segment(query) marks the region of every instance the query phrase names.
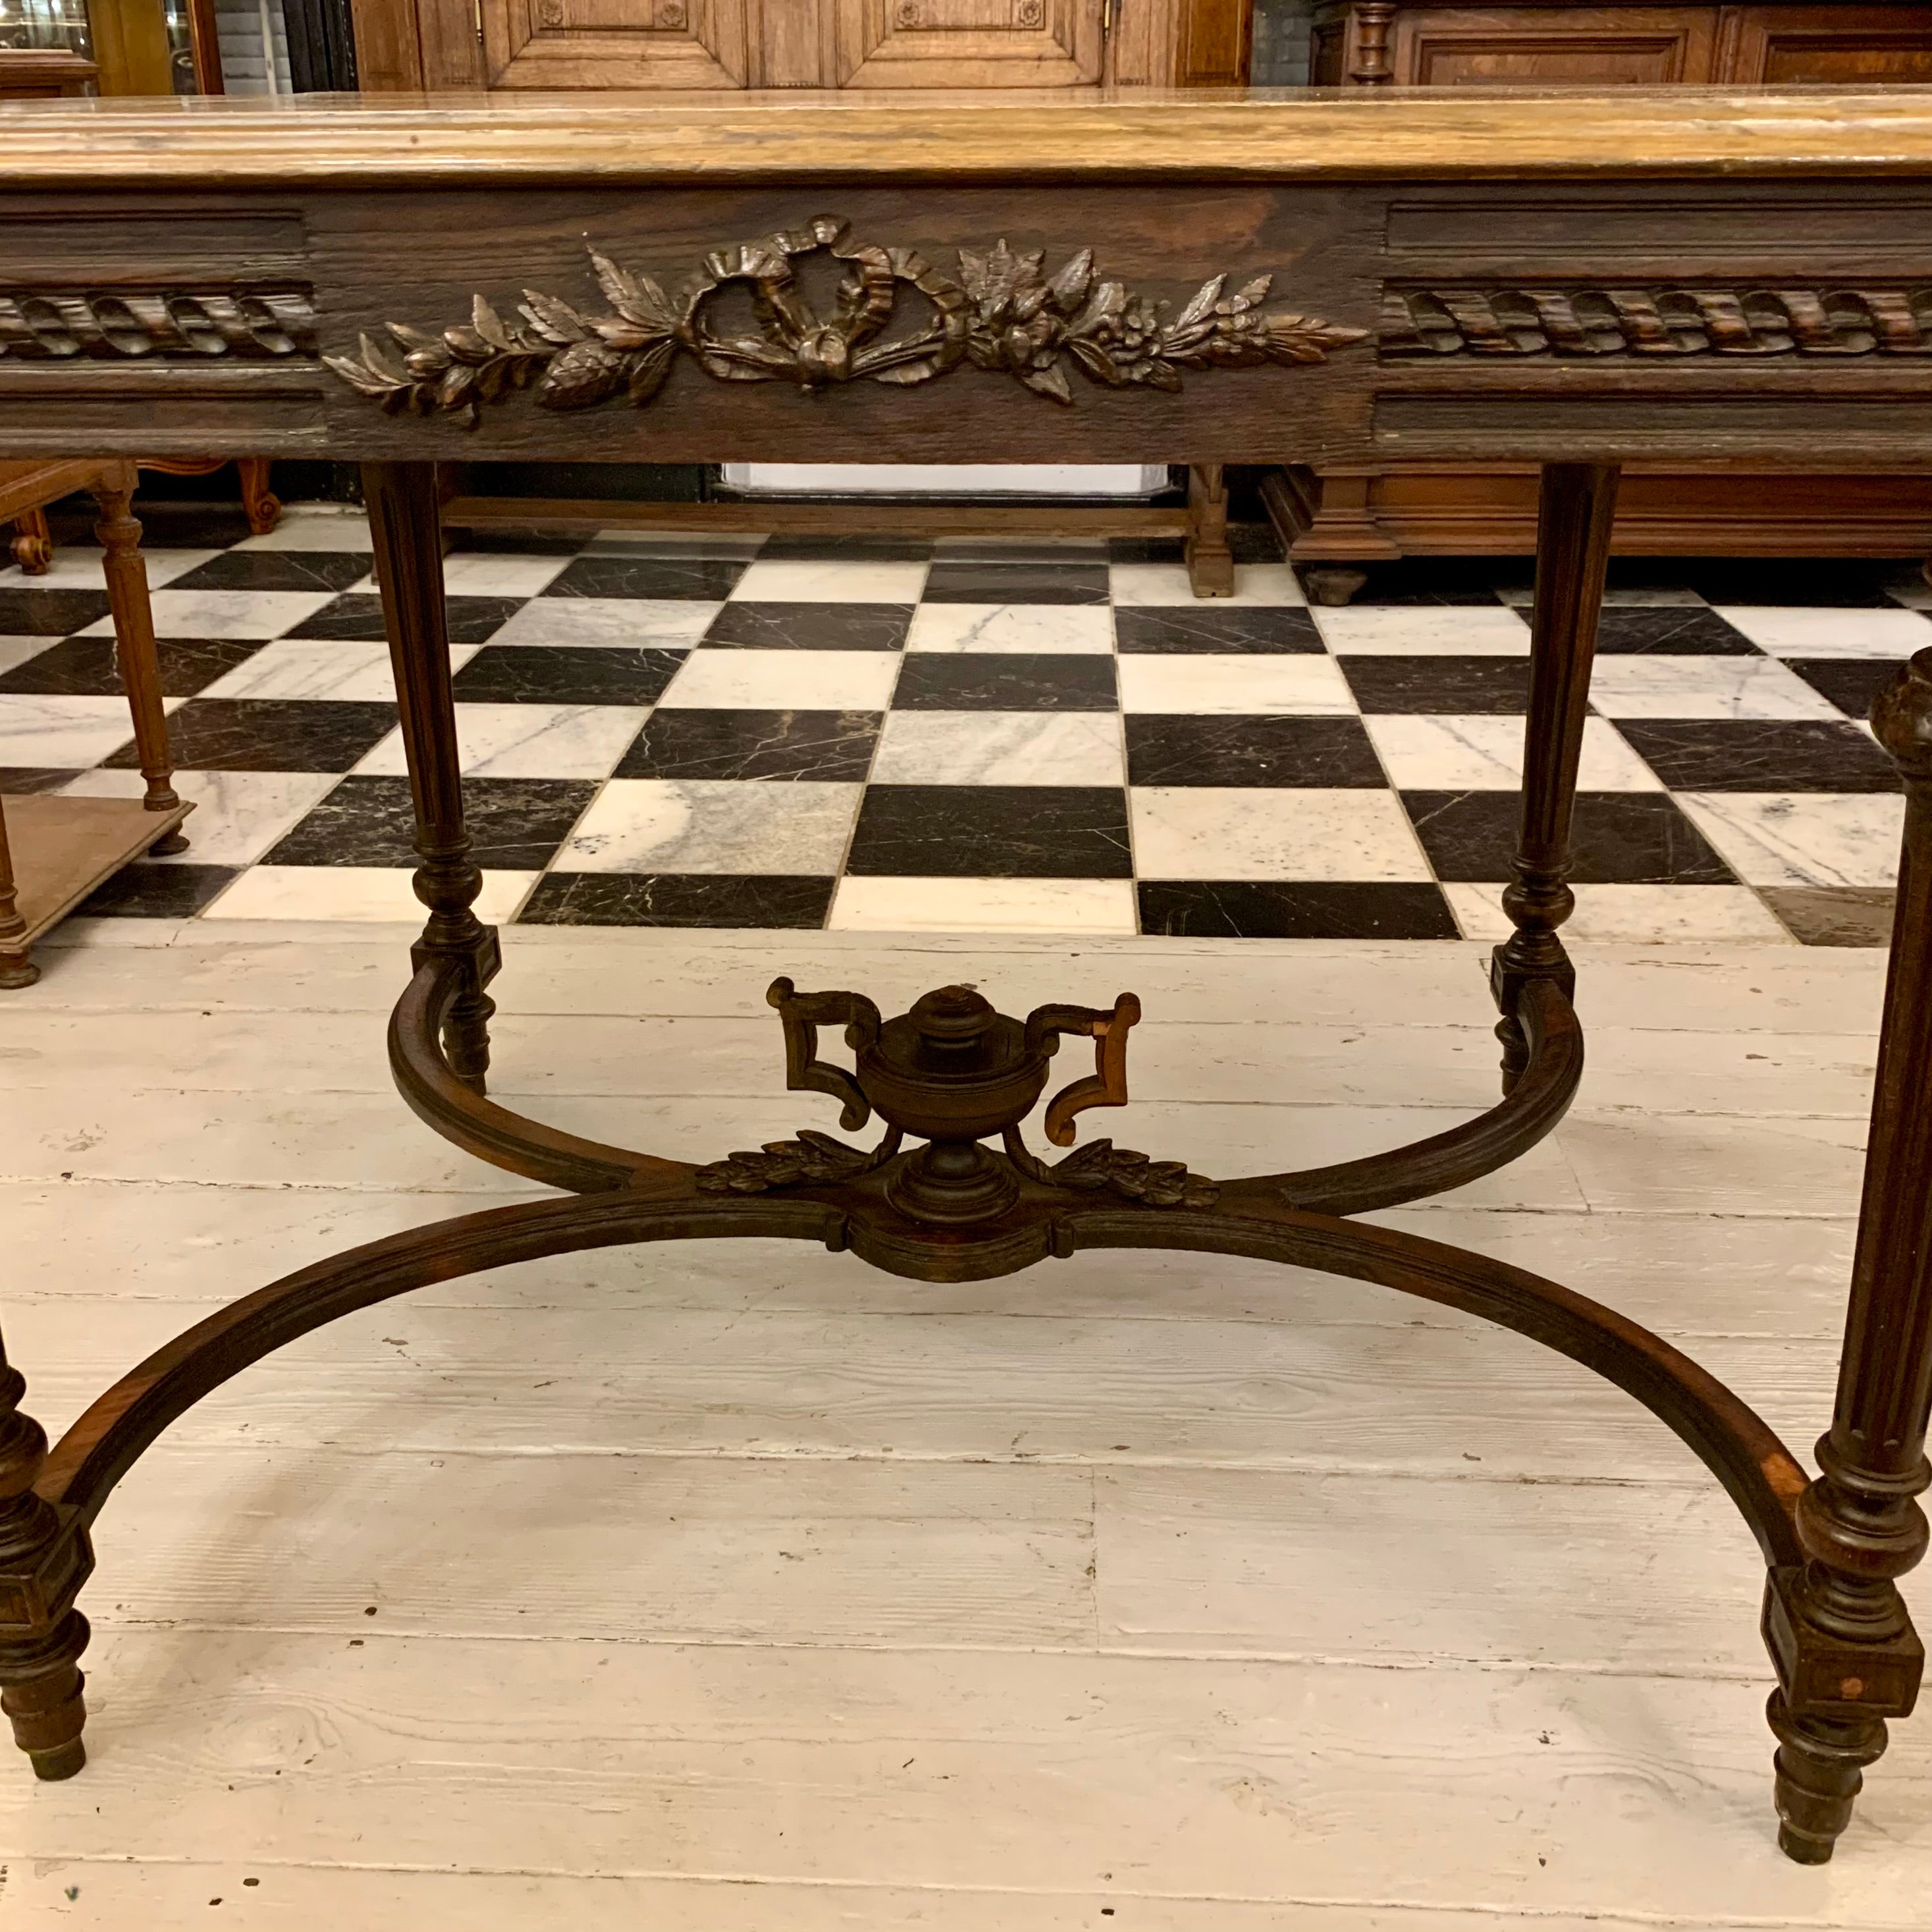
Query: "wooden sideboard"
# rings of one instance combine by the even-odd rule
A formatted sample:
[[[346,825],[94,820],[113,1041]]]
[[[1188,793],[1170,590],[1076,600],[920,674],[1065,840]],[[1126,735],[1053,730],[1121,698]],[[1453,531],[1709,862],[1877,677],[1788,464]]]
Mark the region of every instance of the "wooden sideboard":
[[[1576,0],[1484,7],[1420,0],[1320,0],[1314,14],[1311,77],[1316,85],[1369,88],[1932,82],[1932,4],[1783,3],[1704,6],[1577,4]],[[1932,479],[1886,477],[1828,458],[1828,466],[1800,475],[1756,469],[1696,472],[1672,466],[1637,466],[1627,471],[1616,547],[1624,554],[1896,556],[1932,551]],[[1466,469],[1436,466],[1292,470],[1268,478],[1263,490],[1272,518],[1310,574],[1318,601],[1342,602],[1362,580],[1359,564],[1405,556],[1527,554],[1534,546],[1538,485],[1530,469],[1504,464]]]
[[[1088,1250],[1152,1248],[1323,1269],[1508,1326],[1616,1384],[1684,1442],[1736,1504],[1762,1552],[1780,1844],[1797,1861],[1828,1859],[1893,1720],[1912,1711],[1924,1658],[1897,1582],[1924,1555],[1932,1330],[1932,649],[1902,666],[1872,716],[1905,791],[1904,856],[1837,1406],[1813,1475],[1743,1400],[1667,1341],[1591,1298],[1499,1259],[1358,1218],[1493,1174],[1556,1128],[1584,1078],[1567,920],[1570,834],[1622,463],[1796,467],[1822,445],[1871,474],[1932,470],[1932,92],[1875,88],[1695,98],[1681,90],[1432,94],[817,95],[440,100],[28,103],[0,106],[0,457],[246,452],[361,458],[409,774],[425,927],[398,974],[388,1061],[404,1102],[469,1154],[558,1192],[400,1232],[303,1268],[196,1324],[101,1394],[54,1447],[21,1409],[24,1378],[0,1357],[0,1684],[16,1741],[47,1780],[81,1772],[91,1525],[133,1463],[200,1398],[285,1343],[399,1294],[514,1262],[616,1244],[755,1237],[809,1243],[920,1281],[985,1280]],[[992,447],[1021,460],[1226,463],[1294,454],[1322,468],[1522,463],[1542,470],[1520,835],[1490,976],[1504,1060],[1497,1104],[1406,1147],[1294,1172],[1224,1174],[1268,1156],[1210,1140],[1216,1180],[1077,1127],[1076,1114],[1126,1105],[1134,997],[1001,1016],[972,988],[942,986],[890,1020],[863,992],[769,985],[775,1085],[841,1102],[846,1134],[884,1124],[866,1145],[817,1130],[704,1161],[622,1148],[523,1116],[487,1094],[499,938],[474,910],[484,882],[464,813],[435,469],[459,452],[491,460],[949,460]],[[1629,1532],[1630,1572],[1666,1588],[1646,1535]]]

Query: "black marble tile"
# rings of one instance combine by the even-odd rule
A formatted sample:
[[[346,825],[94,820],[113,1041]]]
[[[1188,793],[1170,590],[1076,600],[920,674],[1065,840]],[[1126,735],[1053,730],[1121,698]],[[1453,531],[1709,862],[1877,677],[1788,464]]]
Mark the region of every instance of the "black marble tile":
[[[1786,668],[1805,681],[1851,718],[1862,721],[1868,718],[1874,698],[1898,677],[1903,663],[1898,658],[1866,658],[1828,657],[1809,659],[1788,658],[1782,660]]]
[[[756,710],[704,708],[670,708],[655,712],[616,770],[617,778],[862,782],[870,768],[882,714],[866,711]]]
[[[1530,667],[1527,658],[1417,655],[1408,656],[1346,654],[1336,658],[1363,712],[1369,714],[1521,715],[1527,710]]]
[[[452,684],[457,700],[470,702],[642,705],[652,703],[660,696],[685,659],[685,651],[660,647],[542,646],[484,647],[456,673]]]
[[[1352,604],[1383,605],[1492,605],[1498,602],[1498,586],[1509,580],[1507,559],[1413,558],[1366,564],[1367,580],[1351,599]]]
[[[171,714],[167,722],[174,766],[184,771],[218,770],[324,772],[346,772],[394,725],[395,706],[377,702],[326,702],[298,700],[194,698]],[[138,769],[139,761],[131,740],[101,763],[109,768]]]
[[[84,628],[109,614],[109,601],[104,592],[56,588],[22,589],[0,587],[0,636],[42,636],[65,637]]]
[[[1320,632],[1306,610],[1281,607],[1237,607],[1202,602],[1190,605],[1170,607],[1116,607],[1114,615],[1118,649],[1125,654],[1241,654],[1320,653],[1326,648]]]
[[[1118,704],[1113,657],[1096,654],[914,652],[906,655],[892,698],[893,709],[952,710],[1114,710]]]
[[[760,561],[846,562],[924,562],[932,556],[934,545],[930,538],[878,534],[839,535],[778,534],[770,537],[758,554]],[[853,513],[855,520],[863,515],[862,508],[855,506]]]
[[[80,768],[9,767],[0,766],[0,794],[27,794],[52,792],[80,774]]]
[[[540,880],[517,918],[519,924],[815,929],[822,927],[836,881],[830,878],[781,875],[573,874],[551,872]]]
[[[290,639],[382,643],[387,640],[380,598],[373,592],[352,592],[339,596],[284,634]],[[447,634],[452,644],[485,643],[528,599],[515,597],[454,595],[446,597]]]
[[[1676,567],[1681,580],[1712,604],[1754,606],[1784,605],[1852,608],[1896,607],[1884,587],[1898,573],[1895,562],[1845,559],[1729,559],[1684,560]]]
[[[742,560],[634,555],[590,554],[577,556],[544,590],[544,596],[710,602],[726,598],[747,567]]]
[[[1663,793],[1579,793],[1574,829],[1574,880],[1579,883],[1680,884],[1735,884],[1730,871],[1672,800]],[[1442,792],[1408,791],[1400,796],[1438,878],[1448,881],[1494,883],[1508,880],[1518,834],[1520,802],[1516,794],[1503,791]]]
[[[706,646],[794,650],[896,650],[902,649],[914,607],[908,605],[836,602],[788,602],[746,600],[726,603],[706,632],[703,641]]]
[[[1600,613],[1598,649],[1604,654],[1760,655],[1751,640],[1714,611],[1704,606],[1661,604],[1631,605],[1606,605]]]
[[[1184,544],[1181,537],[1117,537],[1106,540],[1109,561],[1118,563],[1156,563],[1179,565],[1184,562]]]
[[[922,600],[927,602],[963,602],[982,604],[1104,604],[1110,600],[1108,566],[1100,562],[1015,564],[946,560],[934,562],[928,572]]]
[[[865,793],[847,866],[848,873],[864,876],[1112,878],[1132,876],[1125,790],[1112,787],[970,785],[938,786],[873,784]]]
[[[1210,715],[1129,714],[1124,719],[1130,783],[1138,786],[1280,787],[1387,788],[1388,779],[1364,725],[1352,716],[1252,716]]]
[[[1891,939],[1896,894],[1892,888],[1842,887],[1760,887],[1760,895],[1796,940],[1806,945],[1879,947],[1888,945]]]
[[[262,863],[295,866],[415,866],[414,820],[408,779],[398,776],[352,775],[346,778],[265,855]],[[599,788],[593,781],[472,778],[463,782],[465,816],[478,866],[495,869],[536,871],[547,866]]]
[[[1667,787],[1676,791],[1861,793],[1893,791],[1903,788],[1893,762],[1869,734],[1850,722],[1622,718],[1616,727]]]
[[[1238,563],[1278,562],[1286,560],[1286,552],[1278,534],[1270,524],[1265,523],[1230,523],[1226,531],[1229,550]]]
[[[562,532],[524,526],[513,526],[496,530],[458,528],[452,532],[452,554],[524,554],[543,556],[574,556],[592,539],[588,532]]]
[[[1181,937],[1400,940],[1456,939],[1460,935],[1442,892],[1434,884],[1400,883],[1142,880],[1137,886],[1141,930],[1144,934]]]
[[[116,916],[180,918],[194,916],[209,904],[236,875],[239,868],[188,862],[160,863],[136,860],[100,885],[76,910],[76,917]]]
[[[74,695],[120,695],[123,691],[116,663],[115,640],[110,637],[73,637],[64,640],[0,676],[0,692]],[[163,639],[157,642],[161,692],[164,697],[193,697],[261,649],[261,640]]]
[[[240,505],[173,502],[137,496],[133,508],[142,526],[143,545],[156,549],[220,549],[239,542],[252,535],[245,512]],[[94,515],[91,500],[82,500],[88,502],[87,525],[91,528]]]
[[[1685,573],[1693,566],[1684,559],[1612,556],[1606,572],[1606,588],[1640,602],[1660,598],[1680,598],[1690,590]],[[1526,570],[1520,581],[1526,585],[1533,582],[1533,564],[1525,558]]]
[[[369,574],[371,561],[367,553],[263,550],[230,551],[208,560],[164,586],[170,590],[212,590],[272,592],[341,592]]]

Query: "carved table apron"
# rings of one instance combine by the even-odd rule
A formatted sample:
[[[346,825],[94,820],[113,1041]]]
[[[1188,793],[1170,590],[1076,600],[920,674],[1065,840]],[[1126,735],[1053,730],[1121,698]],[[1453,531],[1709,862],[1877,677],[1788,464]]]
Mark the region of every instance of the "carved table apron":
[[[1587,1364],[1654,1411],[1726,1486],[1764,1551],[1780,1843],[1795,1859],[1828,1858],[1890,1719],[1911,1711],[1922,1660],[1895,1582],[1924,1552],[1932,1277],[1932,652],[1903,667],[1873,721],[1907,789],[1903,870],[1839,1396],[1814,1479],[1742,1401],[1664,1341],[1586,1298],[1510,1266],[1349,1218],[1472,1180],[1531,1147],[1562,1118],[1583,1067],[1563,923],[1571,809],[1619,460],[1924,467],[1932,462],[1932,89],[1890,92],[1039,99],[808,96],[493,102],[41,103],[0,111],[0,456],[325,454],[362,459],[414,796],[426,923],[388,1033],[396,1082],[423,1120],[478,1156],[565,1192],[395,1236],[298,1271],[190,1330],[109,1390],[50,1453],[12,1368],[0,1380],[0,1682],[17,1740],[44,1778],[80,1770],[89,1526],[120,1477],[175,1418],[239,1369],[328,1320],[424,1284],[525,1258],[614,1244],[758,1234],[818,1242],[925,1281],[997,1275],[1090,1248],[1159,1246],[1316,1267],[1485,1316]],[[434,465],[439,459],[1278,461],[1287,448],[1311,465],[1403,457],[1532,460],[1544,466],[1521,838],[1493,970],[1504,1095],[1488,1114],[1416,1145],[1312,1172],[1211,1179],[1078,1132],[1081,1112],[1124,1104],[1134,998],[1007,1018],[965,988],[941,988],[890,1018],[860,992],[773,986],[789,1087],[838,1096],[847,1140],[818,1133],[700,1164],[588,1142],[512,1114],[484,1095],[497,938],[472,912],[480,881],[464,824],[442,604]],[[1032,1139],[1024,1126],[1069,1036],[1093,1041],[1094,1070],[1061,1084]],[[822,1058],[824,1028],[842,1029],[852,1066]]]

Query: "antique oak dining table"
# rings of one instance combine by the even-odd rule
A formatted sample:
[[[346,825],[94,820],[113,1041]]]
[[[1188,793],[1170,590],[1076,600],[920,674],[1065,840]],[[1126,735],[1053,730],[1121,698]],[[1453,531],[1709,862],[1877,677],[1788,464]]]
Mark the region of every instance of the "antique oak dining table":
[[[1912,1711],[1923,1662],[1897,1582],[1924,1555],[1932,1343],[1932,651],[1903,664],[1871,719],[1906,794],[1902,866],[1839,1388],[1813,1475],[1741,1399],[1678,1350],[1606,1306],[1518,1268],[1354,1218],[1491,1172],[1553,1130],[1583,1077],[1574,969],[1563,946],[1570,820],[1620,463],[1920,471],[1932,464],[1932,88],[939,96],[875,94],[51,101],[0,108],[0,458],[309,456],[361,461],[407,754],[426,920],[388,1028],[388,1055],[402,1097],[430,1127],[480,1158],[560,1192],[394,1235],[297,1270],[190,1329],[105,1391],[50,1451],[14,1367],[0,1375],[0,1686],[17,1742],[44,1778],[80,1771],[90,1527],[122,1476],[178,1416],[239,1370],[322,1324],[422,1286],[525,1259],[611,1244],[754,1236],[814,1242],[918,1281],[987,1278],[1090,1250],[1154,1246],[1311,1267],[1472,1312],[1538,1340],[1619,1385],[1686,1442],[1730,1496],[1762,1550],[1779,1843],[1795,1860],[1828,1859],[1892,1720]],[[1530,461],[1543,467],[1520,838],[1492,968],[1503,1093],[1490,1112],[1414,1145],[1301,1172],[1208,1177],[1079,1132],[1079,1114],[1125,1105],[1135,998],[1005,1016],[974,988],[942,986],[889,1018],[861,991],[770,987],[786,1086],[838,1100],[842,1128],[698,1161],[593,1143],[504,1109],[485,1090],[499,934],[476,917],[442,603],[436,464],[448,460],[937,461],[1020,462]],[[1024,1128],[1067,1039],[1090,1041],[1095,1058]]]

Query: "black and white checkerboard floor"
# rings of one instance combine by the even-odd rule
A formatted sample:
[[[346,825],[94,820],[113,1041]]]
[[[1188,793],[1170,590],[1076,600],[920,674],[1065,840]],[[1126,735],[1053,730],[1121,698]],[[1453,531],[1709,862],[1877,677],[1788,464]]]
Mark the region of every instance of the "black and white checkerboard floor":
[[[1165,546],[662,539],[626,534],[474,539],[446,564],[460,731],[487,919],[569,923],[1414,938],[1494,935],[1514,830],[1527,670],[1527,568],[1508,562],[1387,566],[1350,608],[1311,610],[1284,563],[1245,563],[1233,600],[1198,602]],[[1580,938],[1874,942],[1882,933],[1902,814],[1894,774],[1862,722],[1874,686],[1932,638],[1932,592],[1906,566],[1677,562],[1617,566],[1583,751],[1574,932]],[[148,514],[148,560],[181,791],[199,802],[187,854],[132,867],[89,902],[94,914],[298,920],[412,919],[408,800],[364,524],[354,514],[296,508],[271,536],[248,538],[226,513],[157,507]],[[0,788],[138,792],[95,551],[70,543],[44,578],[0,571]]]

